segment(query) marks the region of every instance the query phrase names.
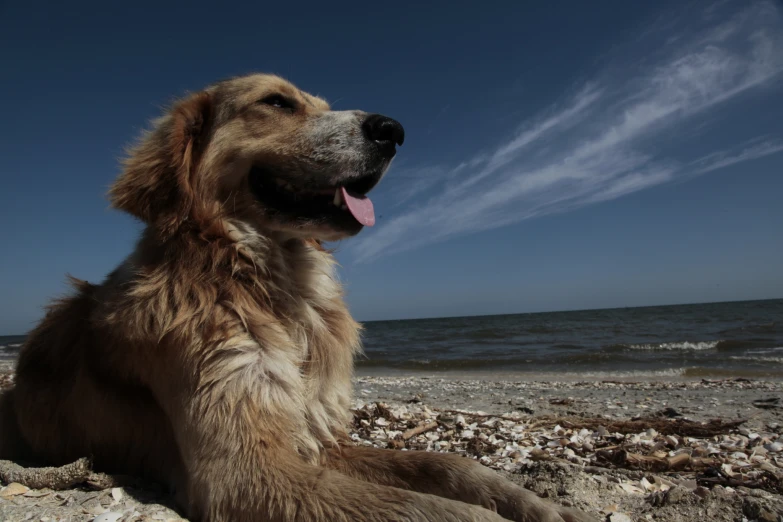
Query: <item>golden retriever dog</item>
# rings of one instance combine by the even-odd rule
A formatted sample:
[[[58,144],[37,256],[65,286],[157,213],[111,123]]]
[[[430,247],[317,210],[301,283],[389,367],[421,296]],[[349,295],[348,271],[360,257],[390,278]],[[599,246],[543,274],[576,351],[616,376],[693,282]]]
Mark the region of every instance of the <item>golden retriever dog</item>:
[[[375,220],[368,192],[380,181],[404,137],[403,126],[389,117],[357,111],[331,111],[327,103],[272,75],[251,75],[222,81],[177,102],[130,151],[121,174],[109,192],[113,206],[142,220],[146,227],[133,253],[99,285],[74,280],[75,294],[53,304],[25,344],[19,357],[15,387],[3,397],[1,457],[58,465],[89,455],[98,470],[146,477],[169,486],[187,517],[204,522],[363,521],[588,521],[594,518],[543,500],[470,459],[453,455],[355,447],[347,436],[354,356],[360,351],[359,327],[346,309],[333,258],[320,243],[350,237]]]

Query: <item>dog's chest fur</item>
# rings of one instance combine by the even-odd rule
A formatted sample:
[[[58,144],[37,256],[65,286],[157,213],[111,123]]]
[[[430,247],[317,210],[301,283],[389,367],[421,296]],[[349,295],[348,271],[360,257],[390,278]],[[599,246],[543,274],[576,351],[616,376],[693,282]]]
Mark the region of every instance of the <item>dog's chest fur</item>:
[[[154,349],[155,339],[176,339],[177,347],[203,368],[194,389],[219,387],[223,394],[255,395],[262,410],[279,412],[298,452],[311,461],[319,460],[324,449],[346,434],[352,390],[353,358],[360,349],[359,326],[351,317],[343,300],[342,289],[336,276],[334,258],[314,243],[297,239],[282,240],[262,235],[241,225],[231,227],[227,236],[208,242],[183,238],[162,254],[143,240],[135,254],[111,276],[105,289],[111,296],[102,315],[110,328],[132,341],[142,339]]]
[[[351,317],[343,300],[342,288],[336,277],[333,256],[307,243],[296,240],[282,245],[275,245],[268,251],[266,261],[268,268],[270,297],[275,314],[284,326],[293,345],[298,348],[301,357],[300,370],[305,386],[305,405],[309,427],[320,443],[333,442],[335,437],[343,434],[349,418],[353,361],[356,354],[360,349],[359,326]]]

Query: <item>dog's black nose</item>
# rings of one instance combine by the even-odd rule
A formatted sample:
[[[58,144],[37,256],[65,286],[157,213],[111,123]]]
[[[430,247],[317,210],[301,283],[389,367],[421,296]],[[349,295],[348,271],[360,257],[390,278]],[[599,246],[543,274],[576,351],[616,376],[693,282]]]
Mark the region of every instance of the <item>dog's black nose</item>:
[[[384,156],[390,158],[394,156],[396,152],[395,145],[402,145],[404,141],[404,129],[399,122],[391,118],[378,114],[371,114],[366,118],[362,124],[362,129],[367,139],[376,143]]]

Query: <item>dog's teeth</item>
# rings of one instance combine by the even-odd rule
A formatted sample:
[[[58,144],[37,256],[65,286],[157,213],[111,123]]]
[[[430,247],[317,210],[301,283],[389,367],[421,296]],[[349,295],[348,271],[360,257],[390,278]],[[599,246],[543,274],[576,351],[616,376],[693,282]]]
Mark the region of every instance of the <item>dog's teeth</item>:
[[[341,205],[342,201],[342,194],[340,188],[336,189],[334,197],[333,202],[334,205],[339,207]]]

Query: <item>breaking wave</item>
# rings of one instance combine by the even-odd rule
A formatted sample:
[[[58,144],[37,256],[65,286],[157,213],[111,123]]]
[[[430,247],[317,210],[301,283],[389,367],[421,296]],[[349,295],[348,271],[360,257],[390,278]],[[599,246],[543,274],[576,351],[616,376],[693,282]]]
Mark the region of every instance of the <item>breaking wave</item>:
[[[654,351],[658,350],[665,351],[699,351],[712,350],[718,348],[722,341],[686,342],[671,342],[655,343],[633,344],[617,344],[608,346],[607,349],[632,350]]]
[[[772,363],[783,364],[783,356],[779,355],[775,356],[769,354],[781,354],[783,351],[783,347],[777,347],[764,350],[749,351],[747,354],[739,356],[730,356],[731,360],[755,363]]]

